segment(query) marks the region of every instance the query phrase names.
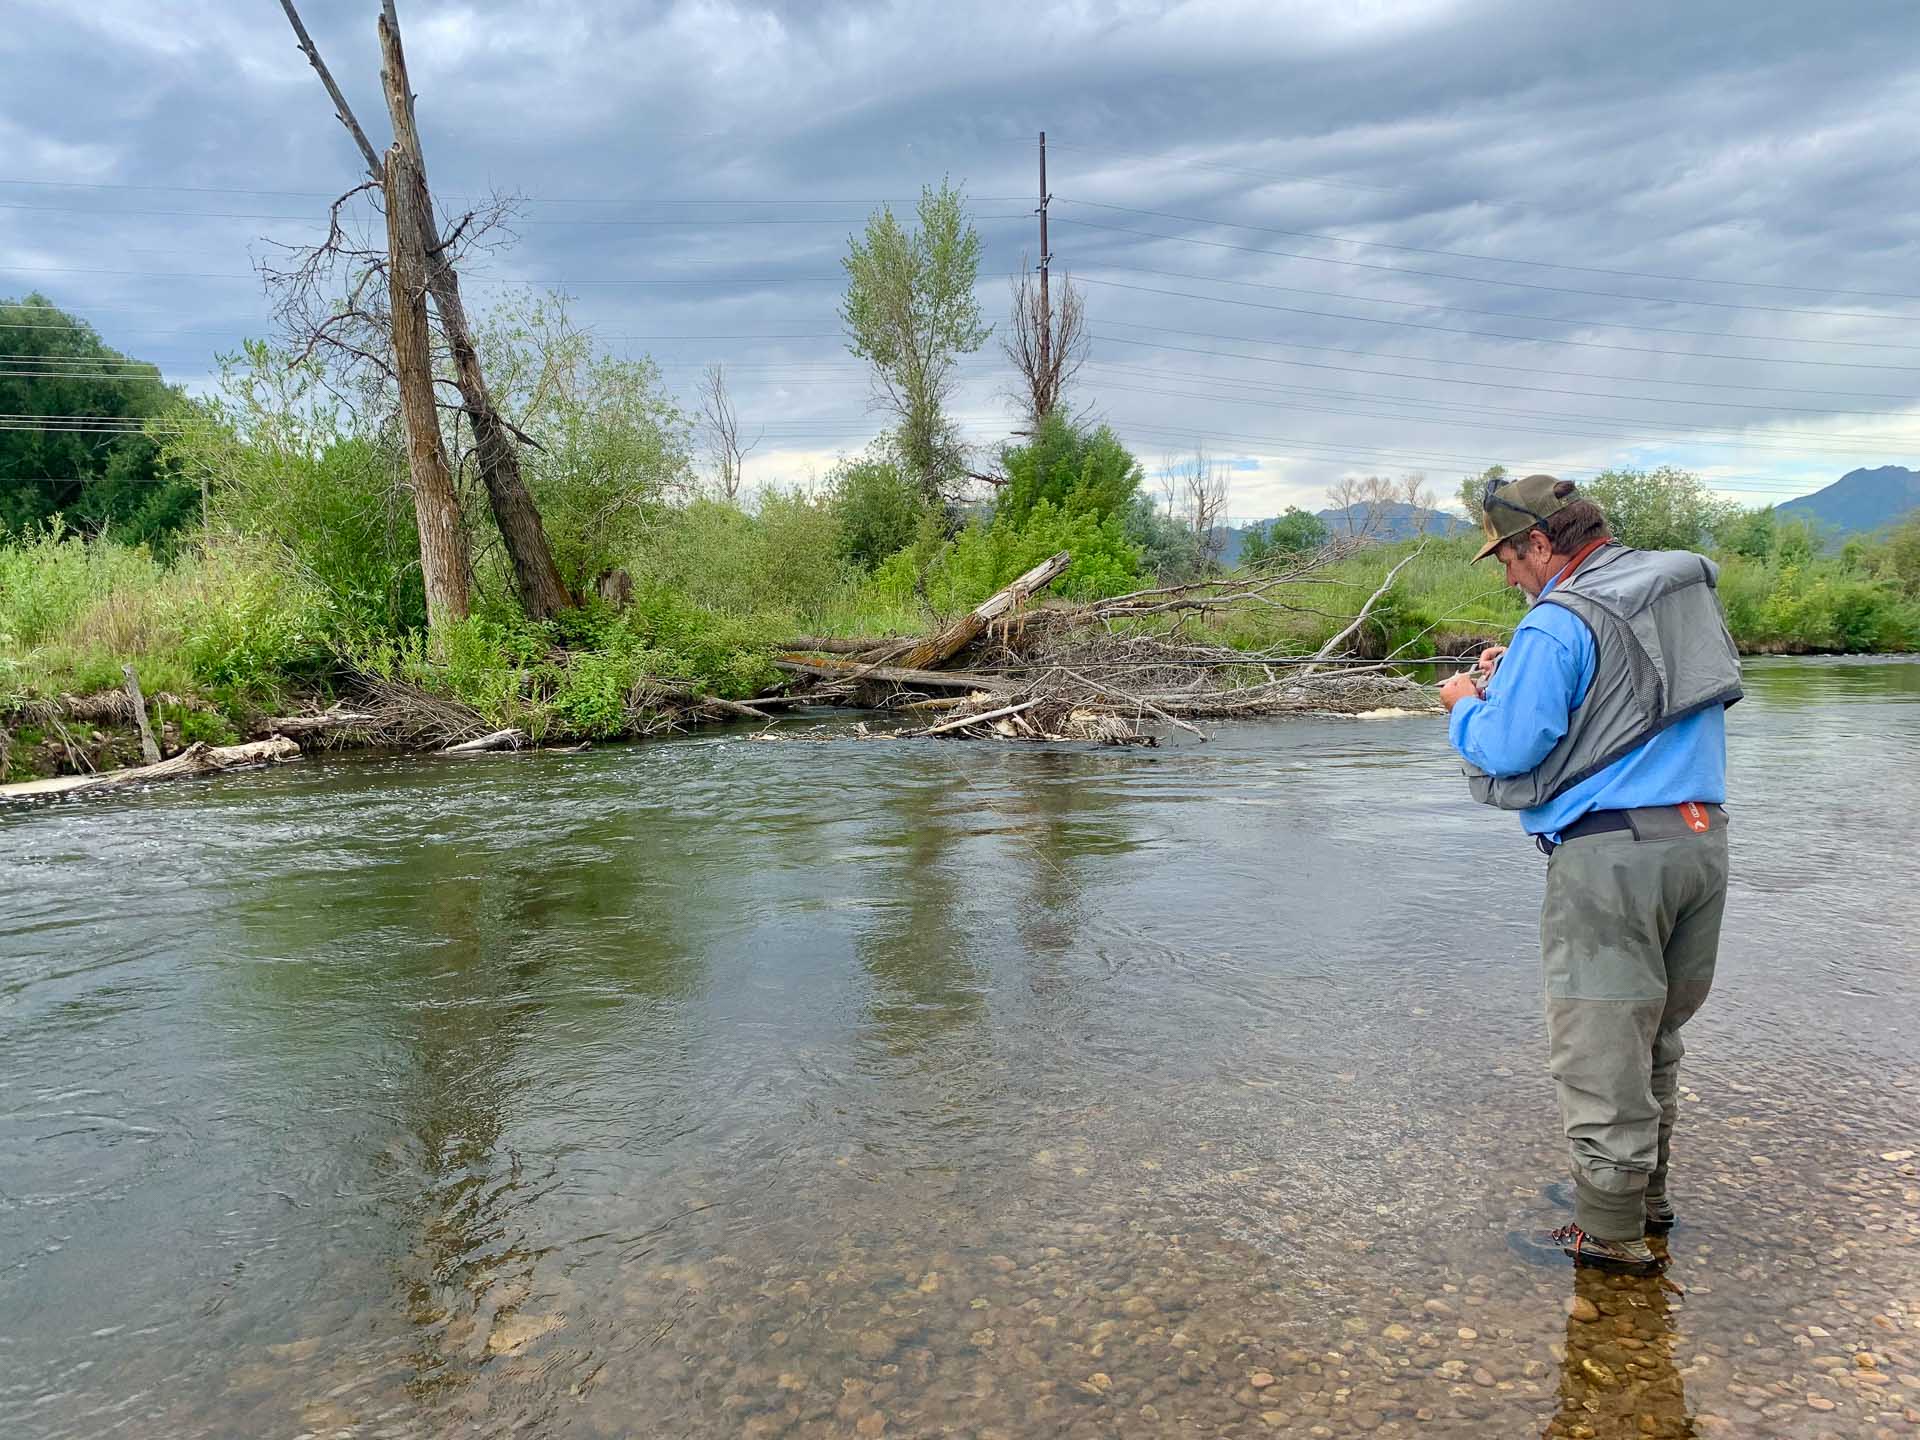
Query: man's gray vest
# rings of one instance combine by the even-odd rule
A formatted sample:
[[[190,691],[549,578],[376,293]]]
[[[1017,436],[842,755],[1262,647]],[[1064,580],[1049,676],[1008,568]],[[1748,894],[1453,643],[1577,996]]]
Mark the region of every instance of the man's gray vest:
[[[1536,602],[1563,606],[1584,620],[1596,643],[1596,669],[1584,699],[1570,714],[1568,731],[1535,769],[1517,776],[1494,777],[1468,763],[1465,768],[1474,799],[1503,809],[1520,810],[1542,805],[1632,752],[1668,726],[1709,707],[1731,705],[1742,697],[1739,658],[1716,598],[1717,566],[1691,551],[1642,551],[1611,543],[1595,551],[1578,570]]]

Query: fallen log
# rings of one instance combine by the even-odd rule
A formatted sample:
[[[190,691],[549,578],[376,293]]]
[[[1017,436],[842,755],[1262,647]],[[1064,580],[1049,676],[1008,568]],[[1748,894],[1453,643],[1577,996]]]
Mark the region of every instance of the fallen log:
[[[969,715],[940,723],[918,732],[907,732],[923,737],[932,737],[1014,716],[1041,703],[1040,698],[1032,698],[1019,703],[998,708],[982,713]]]
[[[517,750],[528,740],[527,733],[514,727],[489,733],[445,748],[440,753],[448,755],[482,753],[508,749]]]
[[[805,674],[837,680],[873,681],[919,687],[947,689],[975,689],[996,693],[1006,693],[1011,687],[1008,678],[972,672],[929,670],[887,665],[869,665],[856,662],[783,655],[772,660],[775,667],[790,673]]]
[[[813,636],[797,636],[782,643],[780,647],[783,651],[854,655],[877,651],[902,642],[881,637],[856,637],[848,638]]]
[[[281,734],[290,737],[302,737],[342,730],[366,729],[379,723],[379,717],[370,713],[346,710],[342,704],[337,703],[325,711],[308,714],[283,716],[263,722],[254,728],[257,735]]]
[[[898,664],[902,669],[923,669],[939,665],[956,655],[997,621],[1012,614],[1028,599],[1063,573],[1071,563],[1071,552],[1061,551],[1050,557],[995,593],[938,635],[917,643],[899,657]]]
[[[157,763],[81,776],[64,776],[0,786],[0,799],[30,799],[217,773],[254,764],[290,761],[301,755],[298,745],[282,736],[239,745],[215,747],[197,741],[175,756]]]

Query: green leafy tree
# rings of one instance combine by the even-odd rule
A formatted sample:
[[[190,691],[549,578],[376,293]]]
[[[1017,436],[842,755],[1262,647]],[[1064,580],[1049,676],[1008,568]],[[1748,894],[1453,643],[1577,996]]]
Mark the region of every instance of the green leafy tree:
[[[1610,470],[1579,487],[1584,496],[1600,505],[1607,516],[1612,534],[1623,543],[1642,549],[1703,549],[1714,532],[1725,524],[1734,507],[1714,494],[1697,475],[1666,465],[1652,471]]]
[[[1140,566],[1145,572],[1164,582],[1181,582],[1192,578],[1199,573],[1205,558],[1197,535],[1146,493],[1137,493],[1128,504],[1123,517],[1123,530],[1127,539],[1141,554]]]
[[[1468,476],[1463,479],[1458,492],[1458,496],[1469,521],[1477,529],[1481,528],[1483,510],[1482,501],[1488,481],[1504,482],[1508,474],[1507,468],[1501,464],[1489,465],[1479,476]]]
[[[19,418],[0,431],[0,529],[22,529],[60,514],[78,530],[164,547],[172,536],[199,515],[198,487],[170,475],[161,461],[160,446],[140,423],[173,413],[183,403],[179,390],[164,383],[156,367],[133,360],[103,343],[94,329],[35,292],[18,301],[0,301],[0,334],[13,357],[0,377],[0,414]],[[88,417],[91,424],[55,417]]]
[[[1028,444],[1003,448],[1001,461],[1007,480],[997,496],[995,516],[1021,527],[1038,503],[1047,502],[1066,514],[1090,514],[1101,520],[1124,513],[1141,487],[1142,471],[1138,462],[1105,425],[1092,429],[1078,427],[1056,409],[1044,418]]]
[[[913,544],[928,510],[923,494],[897,460],[890,455],[880,451],[840,465],[831,477],[832,504],[838,523],[835,547],[840,557],[863,568],[871,568],[885,558]]]
[[[1714,530],[1714,539],[1723,551],[1757,560],[1766,560],[1772,553],[1776,538],[1777,517],[1771,505],[1761,505],[1748,509],[1733,508]]]
[[[1290,506],[1282,516],[1268,524],[1267,531],[1267,544],[1276,555],[1294,556],[1315,551],[1326,545],[1330,537],[1328,527],[1316,514]]]
[[[1920,596],[1920,510],[1914,510],[1893,530],[1886,544],[1886,559],[1888,567],[1902,590],[1909,597]]]
[[[1807,567],[1821,549],[1821,537],[1813,524],[1805,518],[1776,523],[1772,555],[1775,563],[1783,567]]]
[[[590,333],[574,325],[561,296],[528,297],[505,301],[485,316],[477,339],[498,408],[539,447],[523,451],[523,474],[540,511],[563,582],[576,594],[590,591],[603,572],[626,563],[638,547],[660,502],[691,490],[694,475],[692,425],[665,388],[659,369],[650,359],[623,360],[601,353]],[[490,523],[482,496],[465,497],[472,525]],[[489,584],[505,585],[509,577],[497,564]]]
[[[1243,538],[1240,556],[1241,566],[1251,569],[1287,560],[1319,549],[1327,543],[1329,532],[1325,523],[1312,513],[1290,506],[1283,516],[1252,526]]]
[[[850,351],[871,363],[874,404],[896,416],[899,452],[929,501],[937,501],[963,473],[965,448],[945,408],[952,391],[958,357],[978,350],[990,333],[974,295],[981,249],[980,238],[967,219],[962,195],[943,180],[940,188],[924,187],[917,209],[918,230],[909,235],[887,206],[871,215],[862,238],[852,239],[844,264],[848,282],[840,313],[848,333]]]
[[[294,364],[289,356],[258,341],[248,341],[241,352],[220,357],[221,381],[215,396],[189,404],[162,448],[166,466],[196,488],[205,482],[216,539],[242,536],[265,547],[274,567],[299,575],[325,607],[332,622],[350,632],[407,630],[426,624],[425,598],[419,568],[419,535],[407,486],[406,459],[392,432],[383,432],[329,395],[317,363]]]

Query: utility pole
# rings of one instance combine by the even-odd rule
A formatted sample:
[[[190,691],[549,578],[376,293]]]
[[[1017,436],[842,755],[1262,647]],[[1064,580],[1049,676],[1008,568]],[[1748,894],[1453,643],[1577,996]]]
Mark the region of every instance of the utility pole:
[[[1053,322],[1049,294],[1048,210],[1050,199],[1047,186],[1046,151],[1046,136],[1043,130],[1039,135],[1039,311],[1038,340],[1039,374],[1050,377]]]

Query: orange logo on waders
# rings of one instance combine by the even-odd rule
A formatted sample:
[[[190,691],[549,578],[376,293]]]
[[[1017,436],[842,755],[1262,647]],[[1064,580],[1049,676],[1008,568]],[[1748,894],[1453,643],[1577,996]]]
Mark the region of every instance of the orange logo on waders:
[[[1677,807],[1688,826],[1695,833],[1706,833],[1710,827],[1710,817],[1705,807],[1698,802],[1686,802]]]

